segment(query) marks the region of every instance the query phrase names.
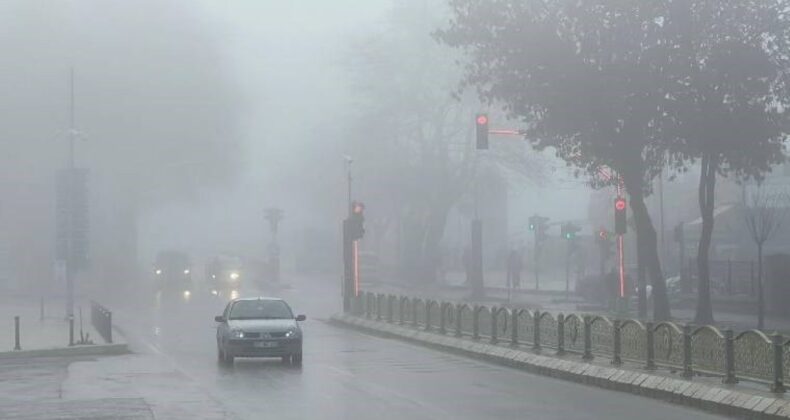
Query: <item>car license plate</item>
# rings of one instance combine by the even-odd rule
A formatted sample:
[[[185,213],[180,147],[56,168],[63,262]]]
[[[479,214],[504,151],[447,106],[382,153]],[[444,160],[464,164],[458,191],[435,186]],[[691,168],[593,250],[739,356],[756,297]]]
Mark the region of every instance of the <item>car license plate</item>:
[[[259,341],[261,342],[256,342],[254,343],[254,347],[261,348],[271,348],[276,347],[278,346],[278,342],[274,341]]]

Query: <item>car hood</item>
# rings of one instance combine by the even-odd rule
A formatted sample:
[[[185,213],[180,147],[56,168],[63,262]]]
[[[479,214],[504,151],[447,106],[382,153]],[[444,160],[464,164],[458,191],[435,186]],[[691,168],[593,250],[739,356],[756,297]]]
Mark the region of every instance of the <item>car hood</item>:
[[[296,320],[290,319],[261,319],[259,320],[229,320],[228,325],[230,329],[239,329],[243,331],[256,332],[275,332],[286,331],[294,328],[298,328]]]

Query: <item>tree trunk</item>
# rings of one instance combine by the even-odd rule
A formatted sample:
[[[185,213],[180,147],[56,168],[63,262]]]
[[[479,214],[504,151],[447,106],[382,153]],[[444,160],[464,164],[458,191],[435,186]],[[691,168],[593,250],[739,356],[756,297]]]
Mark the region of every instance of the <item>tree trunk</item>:
[[[760,330],[764,329],[764,322],[765,304],[764,300],[763,277],[763,260],[762,256],[763,250],[763,244],[758,242],[758,276],[757,280],[758,288],[758,324],[757,328]]]
[[[714,156],[704,155],[702,161],[699,188],[698,192],[699,204],[702,220],[702,231],[699,243],[697,259],[698,271],[698,296],[695,322],[699,324],[710,324],[714,323],[710,286],[709,257],[709,252],[714,224],[714,212],[715,204],[714,197],[716,177],[717,160]]]
[[[440,243],[444,233],[450,208],[443,203],[431,207],[426,223],[422,246],[421,261],[421,269],[426,283],[435,283],[437,279],[438,270],[442,261],[442,254],[440,248]]]
[[[645,320],[648,316],[647,293],[646,288],[647,282],[646,280],[645,253],[644,239],[638,236],[637,239],[637,255],[638,275],[637,279],[638,289],[638,318]]]
[[[641,182],[636,186],[626,178],[626,184],[631,202],[631,206],[637,230],[638,242],[641,241],[643,252],[643,262],[651,281],[654,304],[653,318],[657,321],[670,320],[671,314],[665,280],[662,274],[660,260],[658,253],[657,235],[646,207]]]

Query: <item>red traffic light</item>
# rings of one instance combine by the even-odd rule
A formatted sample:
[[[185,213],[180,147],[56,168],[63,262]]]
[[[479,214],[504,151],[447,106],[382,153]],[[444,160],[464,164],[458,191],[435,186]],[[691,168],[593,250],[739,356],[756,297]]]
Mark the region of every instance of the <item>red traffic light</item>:
[[[618,198],[615,202],[615,209],[619,211],[624,211],[626,208],[626,200],[623,198]]]
[[[482,114],[477,116],[476,121],[478,125],[486,125],[488,122],[488,117],[485,115]]]
[[[363,203],[355,202],[353,206],[353,213],[358,214],[362,214],[364,210],[365,207]]]

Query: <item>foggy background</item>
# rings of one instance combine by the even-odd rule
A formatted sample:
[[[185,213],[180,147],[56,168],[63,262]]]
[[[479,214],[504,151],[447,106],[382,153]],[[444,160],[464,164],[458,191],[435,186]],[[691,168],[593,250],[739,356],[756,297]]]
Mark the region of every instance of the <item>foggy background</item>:
[[[81,287],[106,287],[135,281],[160,249],[180,249],[190,254],[198,262],[218,252],[253,257],[262,255],[270,238],[262,209],[276,206],[286,211],[281,233],[285,268],[290,267],[305,228],[332,235],[333,255],[346,197],[344,154],[353,156],[355,198],[367,201],[369,218],[384,211],[376,208],[376,195],[389,196],[400,187],[375,177],[391,157],[376,148],[391,133],[389,125],[359,127],[363,114],[392,98],[375,96],[410,80],[377,79],[373,90],[359,89],[367,83],[361,51],[389,54],[390,43],[427,54],[438,47],[429,32],[446,19],[441,1],[364,0],[275,2],[271,1],[19,1],[0,2],[0,82],[5,87],[0,102],[2,155],[0,271],[10,285],[47,288],[53,281],[53,257],[55,171],[66,164],[69,119],[69,71],[74,69],[76,90],[77,166],[90,169],[91,269],[82,274]],[[521,236],[528,216],[536,212],[581,219],[587,212],[587,192],[579,180],[568,186],[569,174],[560,164],[541,159],[538,170],[507,184],[507,218],[502,226]],[[447,74],[429,72],[429,78],[443,82],[433,93],[444,102],[457,82],[457,69],[447,65]],[[447,225],[447,240],[461,242],[466,224],[457,220]],[[455,140],[460,148],[471,147],[471,124],[466,124]],[[405,39],[397,34],[410,24],[420,29]],[[571,197],[579,206],[560,206]],[[479,112],[472,103],[464,112]],[[517,139],[509,147],[523,147]],[[411,66],[399,58],[394,63]]]

